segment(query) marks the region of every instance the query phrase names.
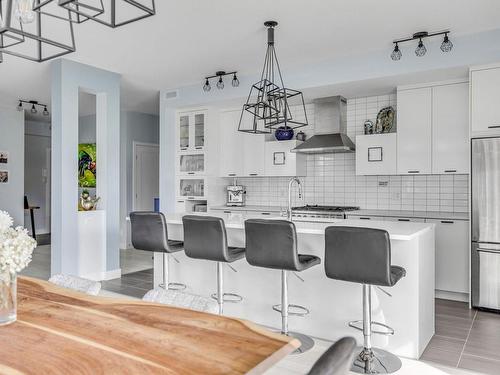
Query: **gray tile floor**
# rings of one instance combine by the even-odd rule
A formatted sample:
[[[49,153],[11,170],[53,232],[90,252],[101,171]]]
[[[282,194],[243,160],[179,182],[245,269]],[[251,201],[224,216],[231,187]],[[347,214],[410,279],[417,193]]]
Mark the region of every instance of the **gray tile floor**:
[[[500,314],[469,309],[467,304],[459,302],[436,299],[436,333],[420,359],[430,361],[453,367],[475,371],[487,374],[500,375]]]

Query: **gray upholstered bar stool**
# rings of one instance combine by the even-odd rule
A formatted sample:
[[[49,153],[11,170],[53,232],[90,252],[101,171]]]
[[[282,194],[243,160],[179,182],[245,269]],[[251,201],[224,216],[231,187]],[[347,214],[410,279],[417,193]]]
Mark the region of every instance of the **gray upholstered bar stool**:
[[[391,265],[391,249],[388,231],[378,229],[340,226],[332,226],[325,229],[325,271],[328,278],[363,284],[363,321],[349,322],[350,326],[363,332],[364,340],[364,346],[357,349],[359,353],[355,358],[351,371],[362,373],[375,373],[379,374],[392,373],[401,368],[401,361],[397,356],[384,350],[372,347],[371,340],[372,333],[388,335],[393,335],[395,330],[384,324],[372,321],[371,312],[371,296],[372,286],[383,287],[393,287],[406,273],[404,268]],[[383,328],[375,330],[373,326]],[[382,291],[390,296],[386,291]]]
[[[168,274],[169,268],[169,254],[181,251],[183,250],[183,241],[168,240],[168,236],[166,220],[163,214],[159,212],[153,212],[145,211],[141,212],[137,211],[130,213],[131,229],[131,241],[135,249],[153,252],[158,252],[162,254],[163,268],[163,283],[158,286],[167,289],[182,290],[186,288],[186,285],[181,283],[170,283]]]
[[[187,215],[183,217],[184,238],[184,246],[186,255],[192,258],[213,261],[217,262],[217,292],[211,296],[218,302],[219,308],[219,314],[223,314],[224,301],[234,303],[242,301],[242,297],[234,293],[225,293],[223,289],[223,263],[228,264],[245,257],[245,248],[229,247],[227,243],[227,237],[225,225],[223,219],[218,217],[191,215]]]
[[[281,220],[247,219],[245,223],[246,247],[246,257],[249,264],[259,267],[277,269],[281,270],[281,304],[273,306],[274,310],[281,313],[282,321],[281,333],[287,335],[297,338],[301,341],[301,347],[295,352],[302,353],[308,350],[314,346],[314,341],[306,335],[294,332],[289,332],[288,327],[288,315],[304,316],[308,314],[309,310],[303,306],[290,304],[288,302],[288,271],[301,272],[313,266],[320,264],[320,258],[312,255],[308,255],[298,254],[296,228],[293,222]]]

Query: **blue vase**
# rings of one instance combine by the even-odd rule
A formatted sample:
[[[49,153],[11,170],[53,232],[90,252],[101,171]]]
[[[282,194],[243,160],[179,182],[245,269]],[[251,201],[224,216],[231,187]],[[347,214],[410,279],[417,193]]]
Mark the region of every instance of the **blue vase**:
[[[292,139],[294,135],[294,131],[293,129],[289,127],[281,126],[282,127],[278,127],[275,131],[275,138],[279,141],[290,140]]]

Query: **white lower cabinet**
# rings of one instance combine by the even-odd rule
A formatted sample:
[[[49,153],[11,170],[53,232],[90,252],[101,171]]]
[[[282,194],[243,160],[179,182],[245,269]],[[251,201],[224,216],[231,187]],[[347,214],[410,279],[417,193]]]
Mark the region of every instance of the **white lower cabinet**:
[[[425,219],[420,218],[416,218],[398,217],[387,217],[386,216],[385,221],[390,221],[407,222],[411,222],[424,223],[425,221]]]
[[[441,291],[468,294],[469,290],[469,222],[464,220],[440,220],[426,219],[426,222],[435,224],[436,252],[436,260],[435,264],[436,274],[436,289]]]

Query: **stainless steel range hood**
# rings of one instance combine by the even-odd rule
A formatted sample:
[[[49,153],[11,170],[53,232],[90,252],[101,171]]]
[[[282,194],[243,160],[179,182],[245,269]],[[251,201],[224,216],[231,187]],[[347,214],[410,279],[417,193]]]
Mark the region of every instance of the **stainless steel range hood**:
[[[315,128],[315,135],[310,138],[295,148],[290,152],[315,154],[316,153],[343,153],[355,151],[355,145],[346,134],[347,126],[347,116],[346,99],[341,96],[327,97],[314,100]]]

